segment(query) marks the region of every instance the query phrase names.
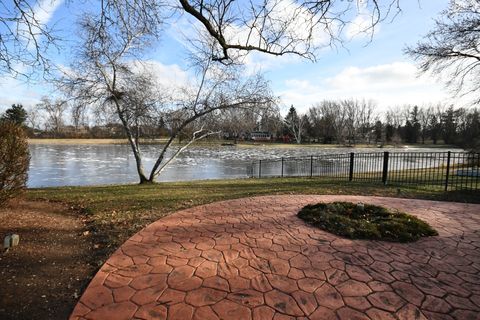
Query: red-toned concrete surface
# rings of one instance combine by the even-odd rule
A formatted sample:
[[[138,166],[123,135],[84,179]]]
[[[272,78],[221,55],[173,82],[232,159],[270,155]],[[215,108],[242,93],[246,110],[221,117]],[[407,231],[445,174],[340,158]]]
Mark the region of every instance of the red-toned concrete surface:
[[[295,195],[248,198],[210,204],[178,212],[155,222],[128,240],[104,265],[87,288],[70,319],[296,319],[480,319],[480,205],[386,198],[346,196],[301,196]],[[295,215],[299,209],[309,203],[339,200],[379,204],[411,213],[425,220],[438,230],[440,236],[427,238],[411,244],[346,240],[307,225]]]

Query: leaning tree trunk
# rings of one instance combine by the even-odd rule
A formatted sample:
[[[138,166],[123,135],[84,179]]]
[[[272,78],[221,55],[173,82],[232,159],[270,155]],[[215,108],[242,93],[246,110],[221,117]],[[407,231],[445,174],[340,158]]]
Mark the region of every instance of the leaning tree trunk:
[[[128,134],[127,134],[129,142],[135,157],[137,173],[139,177],[140,181],[140,185],[141,184],[152,182],[146,177],[144,170],[142,162],[141,154],[136,139],[134,142]]]
[[[165,145],[151,170],[149,178],[149,179],[146,180],[151,183],[155,182],[155,179],[157,175],[157,172],[160,166],[164,159],[167,150],[173,142],[177,134],[177,132],[172,132],[172,134],[170,138]]]
[[[138,139],[135,138],[126,120],[120,107],[120,102],[115,96],[114,100],[118,116],[121,121],[127,136],[130,145],[133,152],[136,163],[137,174],[138,174],[140,180],[139,184],[149,183],[150,181],[145,174],[142,161],[141,153],[138,142]]]

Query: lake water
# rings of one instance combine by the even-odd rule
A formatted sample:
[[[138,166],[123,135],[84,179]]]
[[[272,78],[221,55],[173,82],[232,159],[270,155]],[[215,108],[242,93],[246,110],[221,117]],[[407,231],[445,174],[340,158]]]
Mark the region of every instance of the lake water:
[[[139,182],[136,173],[135,160],[128,145],[70,145],[34,144],[30,146],[31,158],[28,187],[69,186],[132,183]],[[159,176],[158,181],[180,181],[210,179],[241,178],[247,178],[247,167],[252,160],[286,157],[295,157],[335,153],[387,151],[409,151],[409,149],[403,149],[321,148],[310,147],[280,148],[258,146],[252,147],[217,146],[215,147],[191,147],[186,150]],[[161,147],[157,145],[148,145],[143,148],[144,164],[147,173],[152,166]],[[416,148],[410,150],[415,151],[429,152],[444,151],[443,149]],[[461,151],[459,148],[451,151]]]

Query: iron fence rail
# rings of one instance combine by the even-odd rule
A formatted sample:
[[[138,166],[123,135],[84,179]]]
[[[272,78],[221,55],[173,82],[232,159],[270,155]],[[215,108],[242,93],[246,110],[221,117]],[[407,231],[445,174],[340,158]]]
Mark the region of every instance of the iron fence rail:
[[[360,153],[326,154],[304,157],[255,160],[248,166],[247,173],[249,177],[326,177],[340,180],[378,182],[385,184],[413,184],[442,187],[446,190],[480,190],[480,153],[462,152],[378,152]]]

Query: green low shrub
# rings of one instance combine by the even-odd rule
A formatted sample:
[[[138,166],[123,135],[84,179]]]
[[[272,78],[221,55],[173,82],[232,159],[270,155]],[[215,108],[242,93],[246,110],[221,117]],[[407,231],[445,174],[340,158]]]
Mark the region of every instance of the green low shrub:
[[[425,222],[411,215],[404,213],[392,212],[385,208],[368,204],[362,205],[346,202],[335,202],[331,203],[320,203],[306,206],[297,214],[301,219],[314,226],[343,237],[354,239],[361,239],[380,240],[396,242],[408,242],[415,241],[422,237],[438,235],[437,231]]]

